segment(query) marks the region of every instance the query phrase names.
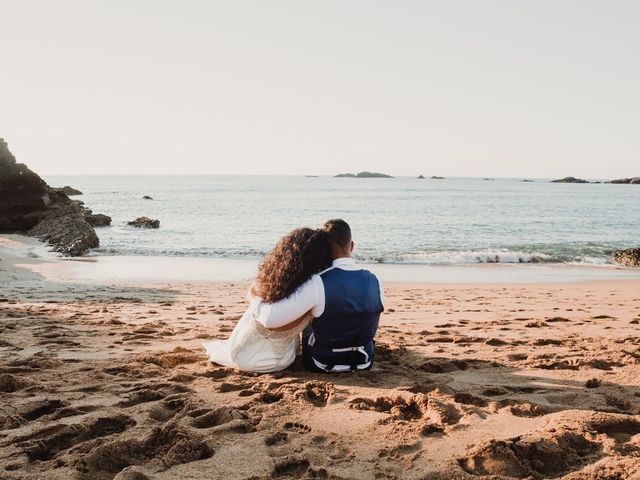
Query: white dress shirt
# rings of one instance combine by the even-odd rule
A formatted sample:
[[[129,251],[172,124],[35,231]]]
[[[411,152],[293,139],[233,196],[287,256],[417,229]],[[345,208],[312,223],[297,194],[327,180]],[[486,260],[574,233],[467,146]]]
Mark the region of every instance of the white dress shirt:
[[[325,296],[324,285],[319,274],[315,274],[292,294],[288,297],[275,303],[261,303],[256,310],[256,319],[266,327],[272,329],[284,326],[303,316],[306,312],[310,311],[315,319],[324,313],[325,305]],[[337,258],[332,262],[332,266],[320,274],[337,267],[344,270],[362,270],[351,257]],[[378,280],[380,288],[380,298],[384,307],[384,297],[382,285]]]

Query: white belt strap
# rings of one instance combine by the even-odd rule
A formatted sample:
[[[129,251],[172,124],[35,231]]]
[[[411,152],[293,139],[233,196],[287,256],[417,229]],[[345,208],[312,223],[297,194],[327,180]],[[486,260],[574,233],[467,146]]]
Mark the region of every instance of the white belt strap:
[[[314,364],[319,368],[325,371],[330,372],[344,372],[351,371],[351,365],[334,365],[332,369],[330,370],[327,369],[328,365],[317,361],[316,359],[312,357]],[[368,363],[357,365],[356,368],[358,370],[363,370],[367,368],[371,365],[371,361],[366,362]]]
[[[365,357],[365,362],[369,362],[369,356],[367,352],[366,351],[364,346],[360,346],[358,347],[354,347],[338,348],[332,349],[332,352],[337,353],[343,352],[356,351],[364,355]]]

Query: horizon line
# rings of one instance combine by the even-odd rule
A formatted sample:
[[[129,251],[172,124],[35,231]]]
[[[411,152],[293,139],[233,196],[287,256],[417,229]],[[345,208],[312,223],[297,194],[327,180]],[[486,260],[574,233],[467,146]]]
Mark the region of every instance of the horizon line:
[[[158,177],[171,176],[178,177],[201,176],[245,177],[249,176],[272,177],[288,177],[323,178],[354,179],[360,180],[364,179],[385,180],[396,178],[410,178],[424,180],[468,179],[474,179],[491,180],[498,179],[539,180],[562,179],[571,177],[573,176],[561,177],[505,176],[475,176],[437,175],[442,178],[434,179],[427,175],[423,178],[413,175],[391,175],[387,177],[340,177],[330,174],[279,174],[257,173],[201,173],[153,173],[149,174],[139,173],[37,173],[41,176],[66,176],[70,177],[95,176],[114,176],[123,177],[127,176],[136,177]],[[607,180],[611,177],[573,177],[579,179],[592,180],[596,181],[601,180]],[[612,179],[625,178],[635,178],[631,175],[626,177],[616,177]]]

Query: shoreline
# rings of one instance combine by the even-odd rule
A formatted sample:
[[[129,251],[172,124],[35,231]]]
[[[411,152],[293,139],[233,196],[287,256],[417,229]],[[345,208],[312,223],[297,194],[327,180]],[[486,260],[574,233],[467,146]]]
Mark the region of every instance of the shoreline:
[[[101,255],[78,257],[60,257],[48,252],[47,245],[32,238],[14,234],[0,234],[0,255],[8,258],[10,262],[52,279],[85,282],[141,284],[147,283],[224,282],[249,281],[255,274],[259,261],[250,259],[234,259],[199,257]],[[586,265],[541,263],[529,264],[491,263],[453,265],[361,263],[361,265],[375,273],[384,284],[448,285],[500,285],[506,283],[524,285],[609,281],[640,281],[640,268],[611,265]]]

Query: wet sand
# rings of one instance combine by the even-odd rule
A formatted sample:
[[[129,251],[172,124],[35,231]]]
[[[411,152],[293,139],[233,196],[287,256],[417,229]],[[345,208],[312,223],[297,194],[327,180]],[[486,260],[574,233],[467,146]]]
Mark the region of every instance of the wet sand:
[[[227,337],[245,307],[244,293],[249,282],[104,282],[43,273],[41,267],[64,270],[69,264],[33,258],[21,239],[9,236],[0,245],[0,479],[196,479],[200,478],[453,479],[507,478],[640,479],[640,284],[637,279],[525,284],[386,284],[387,307],[377,339],[375,367],[369,372],[321,375],[306,372],[299,361],[282,373],[255,375],[209,364],[200,345],[201,340]]]

